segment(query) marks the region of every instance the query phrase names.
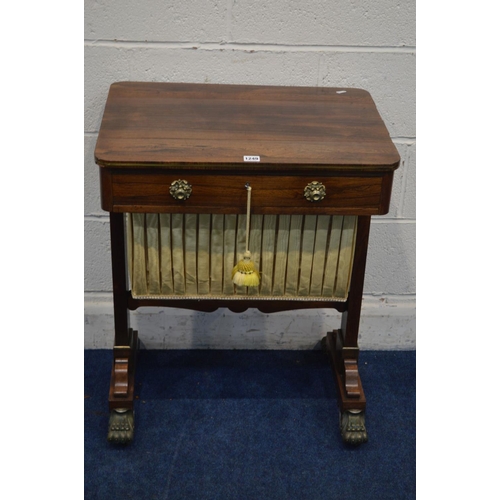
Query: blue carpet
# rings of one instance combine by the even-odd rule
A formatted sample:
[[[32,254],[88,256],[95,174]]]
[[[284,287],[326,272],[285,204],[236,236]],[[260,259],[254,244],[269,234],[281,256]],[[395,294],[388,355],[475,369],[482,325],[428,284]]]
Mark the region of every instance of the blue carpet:
[[[412,351],[361,351],[360,370],[367,401],[368,443],[356,448],[343,445],[338,428],[338,414],[333,376],[325,352],[319,351],[141,351],[138,361],[134,442],[125,447],[110,445],[106,440],[108,420],[107,400],[112,354],[110,350],[86,350],[85,355],[85,498],[100,500],[117,498],[138,500],[169,499],[259,499],[345,499],[382,500],[413,499],[416,495],[416,414],[415,381],[416,353]]]

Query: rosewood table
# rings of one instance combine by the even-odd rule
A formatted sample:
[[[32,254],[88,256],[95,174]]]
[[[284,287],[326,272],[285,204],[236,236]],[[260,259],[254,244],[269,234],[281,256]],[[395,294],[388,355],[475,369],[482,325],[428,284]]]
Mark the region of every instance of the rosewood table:
[[[99,167],[102,208],[110,213],[115,342],[109,396],[109,441],[128,444],[134,437],[134,377],[138,335],[129,325],[129,311],[142,306],[177,307],[209,312],[223,306],[237,313],[254,307],[265,313],[308,308],[332,308],[342,313],[340,328],[327,333],[322,342],[330,358],[338,394],[341,433],[345,443],[358,444],[367,441],[365,421],[366,402],[358,369],[358,334],[371,216],[388,213],[394,171],[401,160],[369,93],[360,89],[122,82],[111,84],[95,150],[95,160]],[[234,285],[231,270],[248,249],[259,274],[259,286]]]

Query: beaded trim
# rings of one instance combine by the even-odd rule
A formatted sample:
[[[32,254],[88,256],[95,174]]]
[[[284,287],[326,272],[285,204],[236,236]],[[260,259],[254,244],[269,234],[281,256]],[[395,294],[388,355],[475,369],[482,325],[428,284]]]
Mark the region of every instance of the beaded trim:
[[[293,296],[283,296],[237,295],[135,295],[132,291],[132,297],[133,299],[174,300],[226,300],[230,301],[235,300],[243,300],[254,301],[259,300],[272,301],[323,302],[346,302],[348,298],[313,296],[305,296],[301,297]]]

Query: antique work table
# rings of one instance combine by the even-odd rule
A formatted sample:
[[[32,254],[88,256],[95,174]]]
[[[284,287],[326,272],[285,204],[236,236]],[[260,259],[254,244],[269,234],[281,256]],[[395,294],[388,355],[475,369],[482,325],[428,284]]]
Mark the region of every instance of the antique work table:
[[[322,342],[330,357],[337,389],[341,432],[345,442],[356,444],[366,441],[365,415],[366,401],[358,371],[358,332],[371,216],[388,213],[394,171],[401,160],[369,93],[359,89],[122,82],[111,85],[95,150],[95,161],[99,165],[102,208],[110,213],[115,339],[109,398],[110,418],[108,440],[125,444],[133,438],[134,373],[138,334],[129,327],[128,311],[143,306],[177,307],[209,312],[224,306],[237,313],[253,307],[265,313],[307,308],[332,308],[342,313],[340,328],[326,334]],[[229,271],[241,256],[247,201],[247,185],[252,187],[250,245],[262,278],[259,288],[236,287],[228,279]]]

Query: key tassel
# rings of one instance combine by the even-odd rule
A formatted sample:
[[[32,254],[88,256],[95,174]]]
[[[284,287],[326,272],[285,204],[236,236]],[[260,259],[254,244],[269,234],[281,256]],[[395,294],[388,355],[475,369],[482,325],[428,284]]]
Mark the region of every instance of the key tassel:
[[[251,259],[251,253],[249,250],[249,236],[250,216],[251,194],[251,188],[249,184],[246,185],[247,193],[247,208],[246,231],[246,250],[243,256],[243,259],[239,261],[232,271],[232,279],[234,284],[241,286],[257,287],[260,283],[260,277],[254,263]]]

